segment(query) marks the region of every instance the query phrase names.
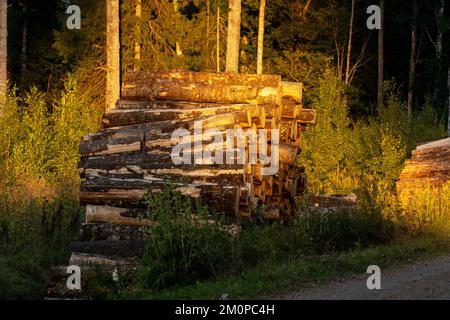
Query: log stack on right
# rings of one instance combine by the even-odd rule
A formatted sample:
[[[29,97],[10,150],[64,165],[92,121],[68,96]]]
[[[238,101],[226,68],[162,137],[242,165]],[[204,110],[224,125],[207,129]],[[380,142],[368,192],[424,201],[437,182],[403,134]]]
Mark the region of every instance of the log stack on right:
[[[400,179],[397,183],[397,188],[399,192],[406,195],[425,187],[428,186],[439,188],[450,181],[450,138],[445,139],[425,144],[418,146],[412,153],[412,159],[405,161],[405,167],[400,175]]]

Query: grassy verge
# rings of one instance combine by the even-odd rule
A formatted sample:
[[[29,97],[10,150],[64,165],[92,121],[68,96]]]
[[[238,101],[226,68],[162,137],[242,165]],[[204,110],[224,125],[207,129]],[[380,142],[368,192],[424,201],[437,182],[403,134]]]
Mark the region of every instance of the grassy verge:
[[[195,284],[158,293],[130,288],[119,293],[117,298],[132,299],[216,299],[227,293],[230,299],[250,299],[264,297],[269,297],[273,294],[295,290],[316,283],[324,283],[340,277],[356,274],[365,274],[367,266],[375,264],[383,269],[407,264],[412,262],[445,254],[450,252],[450,243],[431,237],[398,241],[391,244],[359,249],[348,252],[317,256],[303,257],[282,262],[268,262],[261,264],[250,270],[239,275],[221,277],[214,281],[200,281]]]

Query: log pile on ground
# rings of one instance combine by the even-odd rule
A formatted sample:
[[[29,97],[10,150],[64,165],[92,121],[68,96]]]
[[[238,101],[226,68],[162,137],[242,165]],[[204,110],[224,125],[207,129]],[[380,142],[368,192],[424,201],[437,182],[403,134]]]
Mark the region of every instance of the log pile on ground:
[[[441,187],[450,180],[450,138],[445,139],[425,144],[419,146],[413,151],[411,159],[406,161],[405,166],[400,176],[400,179],[397,183],[397,188],[399,192],[404,194],[409,192],[413,192],[426,186],[437,187],[437,188]]]
[[[296,161],[301,149],[302,132],[317,119],[315,110],[302,108],[302,83],[282,82],[279,75],[253,75],[218,73],[177,72],[130,72],[125,77],[122,89],[122,96],[114,109],[103,116],[103,130],[85,136],[80,145],[80,155],[79,172],[82,180],[80,196],[81,203],[86,206],[86,223],[81,227],[82,242],[72,244],[73,256],[85,265],[105,260],[123,259],[142,253],[143,228],[151,226],[152,222],[145,218],[145,208],[144,197],[147,192],[162,192],[167,183],[175,185],[178,191],[187,196],[200,199],[214,211],[225,216],[231,223],[240,219],[251,219],[263,209],[263,218],[274,220],[290,219],[293,215],[294,198],[305,193],[306,179],[303,168],[297,166]],[[172,151],[181,146],[184,150],[179,154],[185,161],[175,164]],[[181,138],[175,140],[172,135],[178,129],[185,130]],[[191,149],[192,153],[203,155],[200,160],[190,155],[186,148]],[[232,163],[226,161],[221,152],[233,159]],[[276,168],[275,173],[266,174],[271,166]],[[265,129],[265,135],[260,133],[260,129]],[[229,130],[234,128],[232,137]],[[205,160],[204,154],[211,156]]]

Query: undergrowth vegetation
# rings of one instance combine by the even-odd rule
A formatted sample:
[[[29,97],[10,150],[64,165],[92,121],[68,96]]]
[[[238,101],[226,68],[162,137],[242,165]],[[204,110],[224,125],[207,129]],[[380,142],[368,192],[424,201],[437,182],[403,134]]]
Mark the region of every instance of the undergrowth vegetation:
[[[0,298],[40,298],[44,295],[51,265],[68,262],[68,243],[76,237],[81,216],[77,198],[79,187],[79,181],[77,169],[79,142],[82,136],[98,129],[101,112],[90,106],[89,102],[80,95],[75,81],[69,77],[64,90],[59,97],[52,97],[34,88],[21,97],[15,89],[10,92],[0,120],[0,290]]]
[[[405,104],[399,99],[398,87],[392,82],[387,83],[385,106],[377,117],[355,120],[349,117],[348,105],[344,87],[331,70],[324,69],[317,91],[307,95],[311,105],[318,110],[318,123],[305,134],[302,154],[298,163],[307,169],[310,193],[321,194],[354,193],[358,196],[358,207],[352,210],[327,212],[315,207],[300,210],[293,222],[287,225],[273,224],[251,225],[242,224],[242,228],[238,233],[225,225],[219,216],[212,215],[209,208],[170,189],[159,194],[148,194],[147,199],[149,218],[158,222],[149,232],[142,268],[135,275],[116,282],[107,280],[108,285],[88,290],[88,297],[101,298],[143,294],[147,296],[194,285],[198,283],[251,272],[265,265],[279,266],[287,261],[337,254],[431,234],[438,235],[449,231],[450,189],[448,185],[441,190],[425,187],[417,194],[399,197],[395,189],[395,182],[416,141],[425,141],[442,137],[442,127],[433,125],[435,116],[431,107],[427,105],[411,119],[407,119]],[[10,92],[0,123],[0,249],[0,298],[36,298],[43,296],[50,265],[67,262],[67,245],[76,235],[82,212],[77,203],[79,180],[77,171],[78,145],[82,136],[98,129],[102,110],[91,106],[92,99],[81,94],[76,81],[69,76],[63,92],[57,98],[32,88],[26,95],[18,95],[14,89]]]

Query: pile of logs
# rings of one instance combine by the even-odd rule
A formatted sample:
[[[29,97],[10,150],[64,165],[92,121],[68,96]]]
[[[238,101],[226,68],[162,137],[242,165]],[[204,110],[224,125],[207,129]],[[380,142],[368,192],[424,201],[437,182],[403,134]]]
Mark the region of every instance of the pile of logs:
[[[117,103],[115,109],[105,114],[102,131],[85,136],[80,146],[81,160],[79,167],[82,180],[81,200],[87,207],[87,223],[107,223],[148,225],[149,221],[135,219],[140,213],[145,192],[160,192],[167,182],[179,185],[179,192],[194,197],[199,197],[216,212],[233,218],[251,217],[258,206],[265,205],[267,218],[278,219],[292,215],[293,198],[305,192],[306,178],[303,169],[296,166],[296,160],[301,148],[301,132],[306,130],[306,126],[315,122],[316,116],[315,110],[302,108],[302,83],[282,82],[280,76],[178,72],[133,72],[127,74],[122,90],[122,98]],[[171,157],[171,151],[178,142],[171,139],[173,131],[180,128],[192,131],[191,140],[206,138],[193,134],[194,121],[201,121],[202,130],[215,129],[225,136],[227,129],[253,130],[256,134],[259,129],[267,129],[269,143],[272,130],[277,128],[280,133],[278,175],[262,175],[263,164],[174,164]],[[201,152],[209,145],[203,141]],[[217,148],[225,150],[225,141]],[[245,151],[248,159],[248,147]]]
[[[400,179],[397,183],[397,189],[403,193],[420,189],[426,186],[441,187],[450,180],[450,138],[445,139],[425,144],[419,146],[413,151],[411,159],[406,161],[405,166],[400,176]]]
[[[265,219],[279,220],[292,218],[295,197],[305,192],[306,180],[304,169],[295,164],[301,149],[302,132],[317,119],[315,110],[302,108],[302,83],[282,82],[279,75],[253,75],[218,73],[195,73],[183,71],[177,72],[132,72],[127,74],[123,82],[122,97],[113,109],[104,115],[102,131],[86,135],[80,145],[81,204],[86,205],[86,223],[82,224],[81,241],[71,244],[72,255],[70,264],[83,265],[98,264],[105,265],[123,265],[132,257],[141,255],[143,251],[144,228],[151,226],[153,222],[145,218],[145,208],[144,197],[147,192],[157,193],[163,191],[167,183],[174,185],[178,191],[187,196],[199,198],[214,211],[225,216],[231,223],[240,219],[252,219],[257,213]],[[239,147],[236,138],[227,146],[226,135],[228,129],[258,134],[260,129],[267,129],[267,156],[272,157],[272,134],[279,133],[279,158],[276,164],[280,169],[273,175],[263,175],[263,169],[270,165],[261,162],[249,163],[249,140],[245,141],[245,161],[221,164],[193,163],[174,164],[170,153],[179,142],[172,139],[172,133],[178,129],[189,130],[194,151],[204,152],[212,140],[194,131],[197,121],[201,121],[202,130],[214,129],[225,137],[222,143],[214,140],[215,151]],[[256,147],[261,150],[261,140]],[[198,140],[203,143],[195,145]]]

